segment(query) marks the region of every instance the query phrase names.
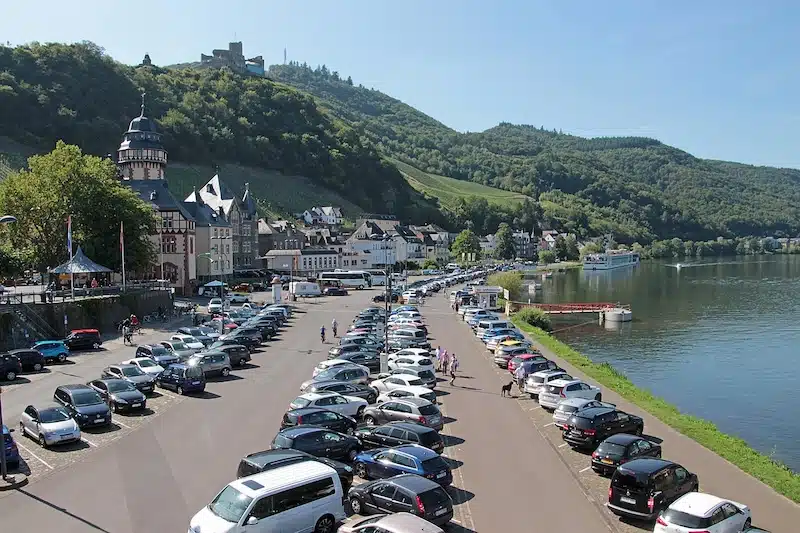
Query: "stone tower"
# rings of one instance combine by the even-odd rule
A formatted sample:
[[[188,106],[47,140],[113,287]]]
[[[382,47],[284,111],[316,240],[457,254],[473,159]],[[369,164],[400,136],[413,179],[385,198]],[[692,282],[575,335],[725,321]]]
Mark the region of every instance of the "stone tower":
[[[161,135],[157,130],[154,122],[145,116],[145,100],[146,94],[142,93],[141,115],[133,119],[124,135],[118,151],[117,163],[124,180],[141,180],[164,179],[167,162],[167,153],[162,144]]]

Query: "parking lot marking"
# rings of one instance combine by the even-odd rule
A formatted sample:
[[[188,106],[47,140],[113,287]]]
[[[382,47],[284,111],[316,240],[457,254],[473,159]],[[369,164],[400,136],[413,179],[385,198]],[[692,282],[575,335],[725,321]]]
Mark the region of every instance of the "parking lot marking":
[[[558,448],[562,448],[568,445],[566,444],[568,443],[562,443],[562,444],[558,446]]]
[[[17,441],[17,446],[22,449],[26,452],[31,456],[47,467],[48,469],[53,470],[53,467],[24,446],[18,442]]]
[[[556,424],[553,422],[546,424],[542,427],[548,427]]]
[[[97,444],[83,437],[82,436],[81,440],[92,447],[97,447]]]
[[[117,419],[115,419],[114,418],[113,423],[128,429],[131,429],[131,427],[121,422]]]
[[[582,473],[587,471],[591,469],[592,467],[590,466],[588,467],[587,467],[579,471],[579,473]]]

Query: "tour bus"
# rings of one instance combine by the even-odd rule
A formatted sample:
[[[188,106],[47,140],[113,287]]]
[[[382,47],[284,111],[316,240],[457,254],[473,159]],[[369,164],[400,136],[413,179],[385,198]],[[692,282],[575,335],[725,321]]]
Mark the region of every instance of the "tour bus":
[[[382,286],[386,285],[387,281],[387,273],[383,270],[371,270],[367,271],[370,275],[371,279],[371,284],[374,286]]]
[[[372,281],[369,272],[352,270],[350,271],[339,270],[332,272],[323,272],[317,277],[322,284],[326,280],[339,280],[342,286],[359,289],[363,289],[372,286]]]

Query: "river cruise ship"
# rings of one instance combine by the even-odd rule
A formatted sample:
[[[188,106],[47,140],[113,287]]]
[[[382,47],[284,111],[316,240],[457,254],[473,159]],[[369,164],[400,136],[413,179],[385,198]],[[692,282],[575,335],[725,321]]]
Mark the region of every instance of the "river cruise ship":
[[[624,267],[639,265],[640,257],[638,253],[621,250],[609,250],[605,253],[599,254],[590,254],[585,257],[583,262],[584,270],[609,270]]]

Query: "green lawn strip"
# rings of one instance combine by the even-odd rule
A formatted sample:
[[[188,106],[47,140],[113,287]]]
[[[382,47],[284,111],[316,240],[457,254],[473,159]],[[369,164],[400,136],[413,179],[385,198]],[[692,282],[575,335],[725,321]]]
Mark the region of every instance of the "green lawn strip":
[[[544,331],[512,318],[513,322],[522,330],[546,348],[604,386],[615,391],[623,397],[656,417],[664,423],[714,452],[795,502],[800,502],[800,476],[786,466],[751,448],[744,440],[721,432],[713,423],[691,415],[682,413],[673,405],[647,391],[636,386],[626,377],[607,363],[594,363],[589,358],[553,337]]]

